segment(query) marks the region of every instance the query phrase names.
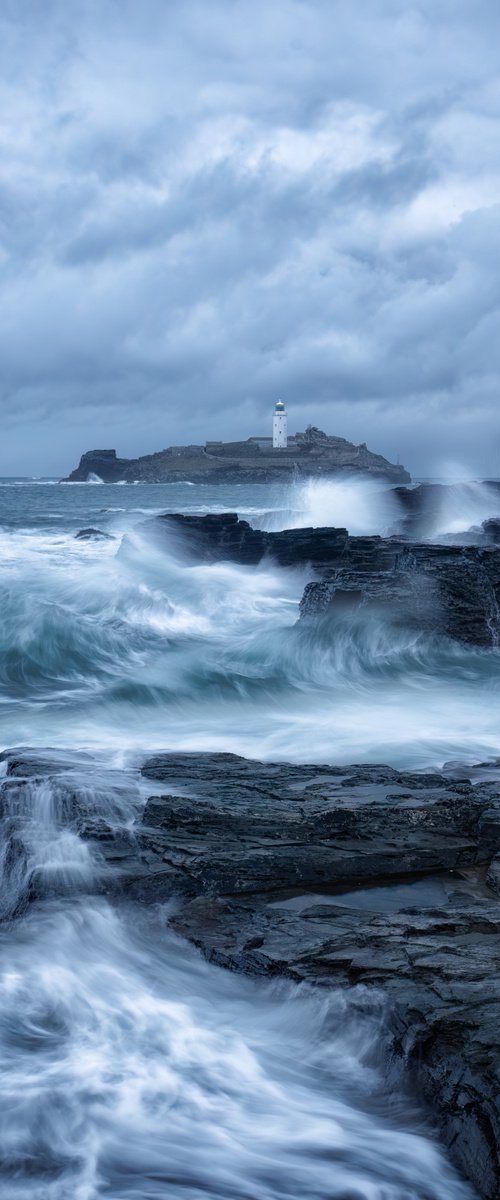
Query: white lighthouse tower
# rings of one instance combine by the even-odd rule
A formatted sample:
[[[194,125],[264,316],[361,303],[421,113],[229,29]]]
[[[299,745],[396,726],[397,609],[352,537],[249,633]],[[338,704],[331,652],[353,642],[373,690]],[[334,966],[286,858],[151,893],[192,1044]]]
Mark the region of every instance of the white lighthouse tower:
[[[273,417],[273,449],[280,449],[287,448],[287,415],[284,403],[279,399],[275,406]]]

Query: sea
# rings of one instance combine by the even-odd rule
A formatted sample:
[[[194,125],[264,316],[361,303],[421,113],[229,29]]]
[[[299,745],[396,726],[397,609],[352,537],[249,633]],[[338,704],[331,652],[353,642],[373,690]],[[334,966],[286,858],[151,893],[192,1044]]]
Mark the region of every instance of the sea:
[[[346,526],[352,534],[389,532],[397,516],[385,485],[346,480],[276,486],[66,484],[51,480],[4,479],[0,481],[0,746],[53,754],[64,767],[65,790],[34,773],[32,782],[6,790],[1,811],[0,884],[0,1195],[7,1200],[396,1200],[471,1200],[474,1193],[457,1175],[397,1069],[387,1061],[385,998],[358,988],[315,989],[287,981],[246,978],[211,965],[168,928],[169,905],[148,907],[104,896],[97,884],[102,866],[77,831],[78,797],[118,829],[131,827],[152,788],[140,776],[141,763],[157,750],[228,751],[264,761],[343,763],[382,762],[413,769],[494,760],[499,754],[500,651],[465,648],[440,637],[392,629],[379,619],[339,621],[334,637],[323,625],[298,621],[300,598],[311,571],[279,568],[269,559],[256,567],[188,562],[178,545],[157,547],[148,533],[147,519],[164,512],[205,513],[228,511],[269,530],[317,525]],[[486,484],[458,484],[434,520],[433,537],[446,537],[496,514],[496,497]],[[89,527],[110,535],[107,539],[77,539],[76,532]],[[37,900],[25,904],[35,878]]]

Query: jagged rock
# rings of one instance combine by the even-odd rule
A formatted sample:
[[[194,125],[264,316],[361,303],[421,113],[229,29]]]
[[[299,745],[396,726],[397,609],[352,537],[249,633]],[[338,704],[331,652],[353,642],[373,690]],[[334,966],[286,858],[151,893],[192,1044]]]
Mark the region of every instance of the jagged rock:
[[[84,540],[115,540],[114,536],[97,528],[89,527],[79,531],[74,535],[75,539]]]
[[[232,755],[166,755],[147,761],[142,773],[173,791],[149,799],[138,832],[140,846],[152,859],[144,895],[136,878],[131,893],[148,900],[164,899],[175,889],[179,898],[172,924],[211,960],[229,968],[265,975],[285,975],[321,986],[361,983],[385,992],[391,1004],[393,1051],[405,1061],[416,1088],[433,1108],[440,1130],[452,1154],[486,1200],[497,1200],[500,1175],[500,901],[483,880],[488,861],[500,850],[500,789],[498,780],[474,784],[467,778],[399,772],[385,766],[317,767],[252,763]]]
[[[269,554],[280,566],[309,566],[316,576],[305,588],[300,607],[301,618],[334,617],[339,611],[358,610],[362,616],[373,612],[417,630],[441,633],[461,642],[486,647],[497,645],[500,639],[500,548],[492,547],[413,543],[394,537],[350,537],[346,529],[322,528],[303,528],[271,532],[255,529],[232,512],[204,516],[168,514],[145,521],[139,528],[172,551],[177,545],[182,552],[202,561],[228,560],[242,564],[256,564]]]
[[[486,877],[487,884],[496,894],[500,895],[500,854],[497,854],[490,864]]]
[[[500,551],[473,546],[459,547],[408,544],[406,548],[394,540],[371,539],[371,547],[360,546],[369,539],[349,539],[343,562],[332,570],[323,572],[322,581],[307,583],[299,609],[303,618],[333,615],[350,595],[360,614],[381,613],[391,620],[422,631],[442,633],[460,642],[485,647],[497,646],[500,636]],[[372,552],[369,558],[365,553],[368,547]]]
[[[318,569],[335,561],[343,553],[348,542],[347,530],[330,528],[285,530],[276,534],[253,528],[247,521],[239,520],[237,513],[208,514],[203,516],[168,513],[140,523],[138,528],[169,549],[175,548],[176,543],[181,550],[199,561],[212,562],[226,560],[245,565],[258,564],[267,553],[282,566],[290,566],[310,564]]]
[[[38,777],[50,777],[63,772],[74,766],[75,756],[50,748],[40,751],[35,751],[28,747],[23,746],[0,751],[0,764],[3,764],[6,778],[18,777],[26,779]],[[79,751],[78,758],[84,768],[90,766],[93,760],[90,755]]]
[[[81,457],[79,466],[68,478],[67,482],[87,482],[92,476],[96,476],[104,482],[112,483],[117,482],[124,478],[124,472],[128,467],[130,460],[117,458],[116,450],[112,449],[94,450],[84,453]]]

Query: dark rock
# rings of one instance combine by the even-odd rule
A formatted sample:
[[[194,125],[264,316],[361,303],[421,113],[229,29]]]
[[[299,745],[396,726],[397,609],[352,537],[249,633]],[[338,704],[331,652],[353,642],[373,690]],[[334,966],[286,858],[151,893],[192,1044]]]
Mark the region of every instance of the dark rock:
[[[239,519],[236,513],[207,514],[203,516],[167,513],[140,523],[138,528],[171,551],[177,546],[182,553],[200,561],[212,562],[226,560],[245,565],[256,565],[268,554],[282,566],[310,565],[314,569],[319,569],[342,557],[349,540],[347,530],[334,528],[285,530],[281,532],[271,533],[254,528],[246,521]]]
[[[5,774],[7,778],[16,777],[28,779],[34,777],[51,777],[75,767],[75,758],[84,768],[90,766],[93,760],[90,755],[80,751],[77,756],[73,754],[66,754],[56,749],[50,749],[38,751],[25,747],[19,747],[0,752],[0,763],[5,765]]]
[[[500,518],[491,518],[482,522],[482,529],[488,540],[490,542],[495,545],[500,545]]]
[[[128,467],[130,460],[117,458],[116,450],[111,449],[95,450],[84,453],[81,457],[79,465],[68,478],[67,482],[86,482],[94,475],[106,483],[114,483],[124,479],[124,472]]]
[[[439,633],[468,644],[487,647],[498,645],[500,638],[500,551],[472,546],[459,547],[410,544],[406,546],[394,540],[351,538],[348,542],[343,562],[331,570],[322,572],[323,579],[306,585],[300,608],[302,617],[332,616],[339,607],[339,598],[344,607],[346,593],[353,593],[361,616],[372,612],[416,630]]]
[[[219,965],[258,974],[285,975],[321,986],[360,983],[385,992],[392,1006],[393,1051],[406,1062],[416,1088],[432,1107],[450,1151],[486,1200],[498,1197],[500,1128],[500,901],[484,879],[487,869],[500,851],[500,788],[497,778],[473,783],[468,776],[398,772],[386,766],[318,767],[252,763],[232,755],[187,755],[161,755],[145,763],[143,775],[165,784],[169,794],[149,798],[137,833],[139,844],[161,871],[148,877],[144,899],[165,899],[174,885],[180,898],[172,925]]]
[[[134,780],[124,780],[121,774],[113,772],[104,773],[102,766],[85,753],[31,750],[24,748],[2,752],[0,758],[3,769],[0,784],[0,823],[2,850],[2,872],[0,902],[0,918],[19,913],[32,900],[89,886],[97,891],[120,890],[123,875],[128,879],[144,870],[135,835],[129,828],[130,817],[141,808],[141,798]],[[48,841],[64,827],[71,830],[89,844],[95,870],[72,876],[60,862],[51,863],[49,856],[43,867],[39,867],[36,849],[40,830],[40,811],[44,822],[43,837]]]
[[[38,779],[50,783],[53,828],[70,827],[89,843],[95,866],[91,888],[151,903],[177,898],[175,908],[169,907],[171,925],[221,966],[265,976],[285,976],[320,987],[362,984],[364,1005],[380,1008],[382,992],[387,997],[392,1053],[406,1066],[415,1089],[429,1104],[449,1150],[486,1200],[497,1200],[500,1171],[500,900],[497,884],[500,855],[500,763],[480,764],[470,772],[455,763],[449,772],[401,772],[383,764],[334,767],[251,762],[233,754],[165,754],[150,758],[142,768],[141,788],[133,771],[125,780],[110,770],[107,776],[88,756],[18,749],[0,755],[7,773],[0,784],[0,814],[5,851],[3,915],[18,915],[33,898],[64,893],[67,882],[40,870],[32,846],[36,831]],[[140,792],[154,784],[143,808]]]
[[[74,535],[76,539],[85,540],[115,540],[114,535],[112,535],[99,529],[89,527],[79,531]]]
[[[149,760],[142,770],[145,776],[165,783],[171,792],[148,799],[142,818],[140,839],[147,848],[177,856],[196,890],[233,895],[274,890],[278,879],[281,889],[343,886],[345,880],[374,880],[443,869],[452,870],[489,861],[500,847],[500,791],[497,783],[474,785],[467,779],[451,780],[441,775],[402,774],[386,766],[334,768],[255,763],[229,755],[170,755]]]
[[[242,564],[256,564],[269,554],[279,565],[309,567],[318,577],[306,586],[300,607],[301,617],[334,616],[340,612],[359,610],[362,618],[372,612],[420,631],[437,632],[469,644],[488,647],[499,644],[500,637],[500,548],[410,543],[395,537],[350,537],[346,529],[312,528],[268,532],[256,529],[232,512],[205,516],[168,514],[143,522],[139,528],[172,551],[177,547],[180,553],[204,561],[228,560]]]
[[[486,877],[486,881],[488,885],[496,894],[500,895],[500,854],[497,854],[490,864]]]

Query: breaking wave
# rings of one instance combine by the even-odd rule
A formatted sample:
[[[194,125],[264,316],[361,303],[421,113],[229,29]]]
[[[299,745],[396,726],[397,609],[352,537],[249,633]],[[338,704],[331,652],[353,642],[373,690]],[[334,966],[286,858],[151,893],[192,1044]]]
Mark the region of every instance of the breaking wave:
[[[365,480],[355,476],[336,480],[309,480],[290,489],[287,507],[266,514],[263,523],[267,529],[331,526],[347,528],[351,535],[389,535],[404,532],[411,536],[416,533],[418,540],[468,540],[467,534],[482,535],[482,522],[490,518],[500,517],[500,484],[493,482],[465,482],[427,484],[410,489],[410,496],[405,502],[402,496],[385,482]],[[417,508],[419,515],[418,528],[407,521],[412,512],[411,497],[413,492],[420,499]]]
[[[266,515],[263,526],[268,529],[333,526],[348,529],[352,535],[368,535],[386,533],[399,516],[400,510],[396,499],[386,482],[361,480],[357,477],[348,477],[332,480],[325,479],[311,480],[292,486],[289,491],[287,507]]]
[[[287,571],[268,563],[254,569],[227,564],[186,564],[175,547],[170,556],[137,532],[129,541],[127,555],[117,555],[117,542],[78,542],[69,536],[16,531],[2,536],[4,570],[0,593],[0,677],[4,744],[18,741],[58,744],[119,746],[127,729],[127,745],[144,749],[174,746],[204,749],[227,749],[257,757],[337,761],[383,757],[394,764],[425,764],[456,756],[466,743],[468,754],[483,756],[499,751],[495,714],[499,689],[498,652],[461,647],[442,638],[419,635],[372,616],[369,621],[343,617],[311,623],[299,621],[299,602],[307,576],[301,571]]]
[[[498,657],[396,629],[377,619],[297,622],[305,574],[264,564],[259,568],[187,564],[178,550],[160,551],[139,531],[129,536],[140,515],[163,508],[238,507],[256,519],[260,511],[282,512],[283,496],[266,492],[218,497],[173,489],[169,504],[161,490],[123,488],[120,497],[101,488],[53,488],[4,488],[0,511],[0,712],[3,743],[36,747],[0,779],[0,1122],[2,1195],[19,1200],[287,1200],[472,1200],[402,1092],[399,1076],[387,1077],[387,1016],[383,997],[363,989],[321,990],[233,975],[208,964],[168,930],[169,907],[144,908],[106,897],[134,834],[133,823],[153,785],[142,781],[136,763],[152,748],[222,749],[258,757],[341,762],[374,758],[419,765],[465,754],[482,757],[497,751]],[[80,542],[73,535],[81,526],[102,528],[112,539]],[[340,523],[343,489],[322,497]],[[106,862],[98,841],[103,825],[113,848]],[[308,520],[321,500],[314,489],[307,493]],[[356,516],[360,528],[370,515],[362,500]],[[122,533],[129,532],[127,553],[117,554]]]

